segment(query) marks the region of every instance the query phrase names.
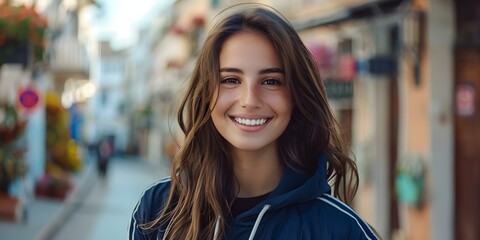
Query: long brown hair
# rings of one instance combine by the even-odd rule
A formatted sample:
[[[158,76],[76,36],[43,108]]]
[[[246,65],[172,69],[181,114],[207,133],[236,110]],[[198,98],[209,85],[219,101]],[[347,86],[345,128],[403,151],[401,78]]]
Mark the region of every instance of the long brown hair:
[[[271,41],[283,66],[287,83],[290,90],[294,107],[289,125],[278,141],[278,149],[281,160],[286,166],[308,173],[313,174],[312,170],[316,168],[319,154],[326,154],[328,161],[327,176],[331,182],[335,196],[350,205],[358,187],[358,176],[355,163],[349,156],[348,149],[341,138],[333,115],[328,103],[325,89],[323,85],[314,60],[297,33],[284,17],[270,9],[256,5],[232,14],[218,22],[210,31],[196,63],[189,85],[178,112],[178,122],[185,135],[184,143],[174,159],[172,167],[170,194],[165,207],[158,218],[143,226],[148,229],[165,227],[165,239],[211,239],[214,235],[215,222],[219,219],[219,237],[224,231],[224,226],[231,200],[235,197],[234,189],[233,168],[226,141],[215,128],[210,116],[213,97],[219,81],[219,54],[223,44],[229,37],[241,31],[252,30],[264,36]]]

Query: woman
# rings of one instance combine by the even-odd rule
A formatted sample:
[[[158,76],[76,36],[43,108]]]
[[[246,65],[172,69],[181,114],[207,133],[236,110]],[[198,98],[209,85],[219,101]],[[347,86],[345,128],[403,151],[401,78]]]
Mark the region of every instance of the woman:
[[[347,148],[340,137],[314,60],[291,25],[272,11],[261,7],[253,7],[231,14],[216,24],[210,32],[196,64],[190,83],[178,113],[178,122],[185,135],[184,143],[173,161],[171,178],[164,179],[145,191],[134,210],[130,227],[130,239],[377,239],[372,229],[347,205],[351,204],[358,186],[356,164],[349,158]],[[329,183],[330,179],[333,189],[333,197]]]

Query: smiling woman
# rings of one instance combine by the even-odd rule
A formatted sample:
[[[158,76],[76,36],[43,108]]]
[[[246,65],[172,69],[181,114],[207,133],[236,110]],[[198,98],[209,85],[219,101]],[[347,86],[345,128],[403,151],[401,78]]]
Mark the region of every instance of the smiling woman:
[[[220,83],[215,93],[211,117],[216,129],[232,146],[231,150],[233,155],[240,155],[247,150],[254,154],[253,151],[261,152],[272,151],[272,159],[277,159],[276,140],[284,131],[289,123],[292,107],[289,91],[286,84],[281,64],[275,51],[268,39],[257,33],[245,31],[234,35],[225,42],[220,53]],[[234,164],[243,160],[241,159],[233,160]],[[246,159],[256,159],[255,155]]]
[[[339,134],[314,60],[296,32],[287,21],[269,7],[257,5],[241,5],[250,7],[240,9],[220,20],[211,30],[200,53],[188,89],[178,112],[178,122],[185,135],[184,143],[173,160],[171,178],[164,179],[145,191],[133,212],[130,228],[130,239],[378,239],[372,229],[350,207],[358,185],[358,176],[356,166]]]

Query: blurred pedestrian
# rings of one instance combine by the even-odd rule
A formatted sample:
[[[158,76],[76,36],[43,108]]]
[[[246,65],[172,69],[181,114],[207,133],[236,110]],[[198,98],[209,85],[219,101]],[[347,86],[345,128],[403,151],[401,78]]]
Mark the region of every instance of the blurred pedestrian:
[[[173,161],[171,177],[162,180],[144,192],[133,213],[130,229],[129,239],[378,239],[370,227],[350,207],[358,186],[358,175],[355,162],[351,159],[346,145],[341,138],[314,60],[296,32],[286,20],[270,8],[257,4],[233,13],[216,24],[209,34],[199,56],[185,97],[179,110],[179,124],[185,135],[184,141]]]
[[[109,140],[109,138],[105,137],[101,138],[97,145],[97,163],[99,176],[104,179],[107,173],[107,172],[110,159],[113,153],[113,148],[111,140]]]

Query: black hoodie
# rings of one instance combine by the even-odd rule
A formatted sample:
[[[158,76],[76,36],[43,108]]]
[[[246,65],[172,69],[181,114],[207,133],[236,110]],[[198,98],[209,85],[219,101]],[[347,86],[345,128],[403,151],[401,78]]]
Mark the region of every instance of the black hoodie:
[[[301,173],[289,168],[285,170],[279,184],[267,198],[251,209],[239,215],[234,219],[227,221],[226,234],[222,239],[273,239],[277,240],[282,239],[288,240],[303,239],[377,239],[370,227],[347,205],[330,195],[330,187],[327,181],[326,172],[327,161],[325,157],[321,155],[315,175],[311,176]],[[148,239],[162,239],[164,230],[148,231],[139,229],[138,224],[153,220],[164,206],[169,193],[170,178],[162,180],[145,191],[134,210],[129,231],[129,240]]]

